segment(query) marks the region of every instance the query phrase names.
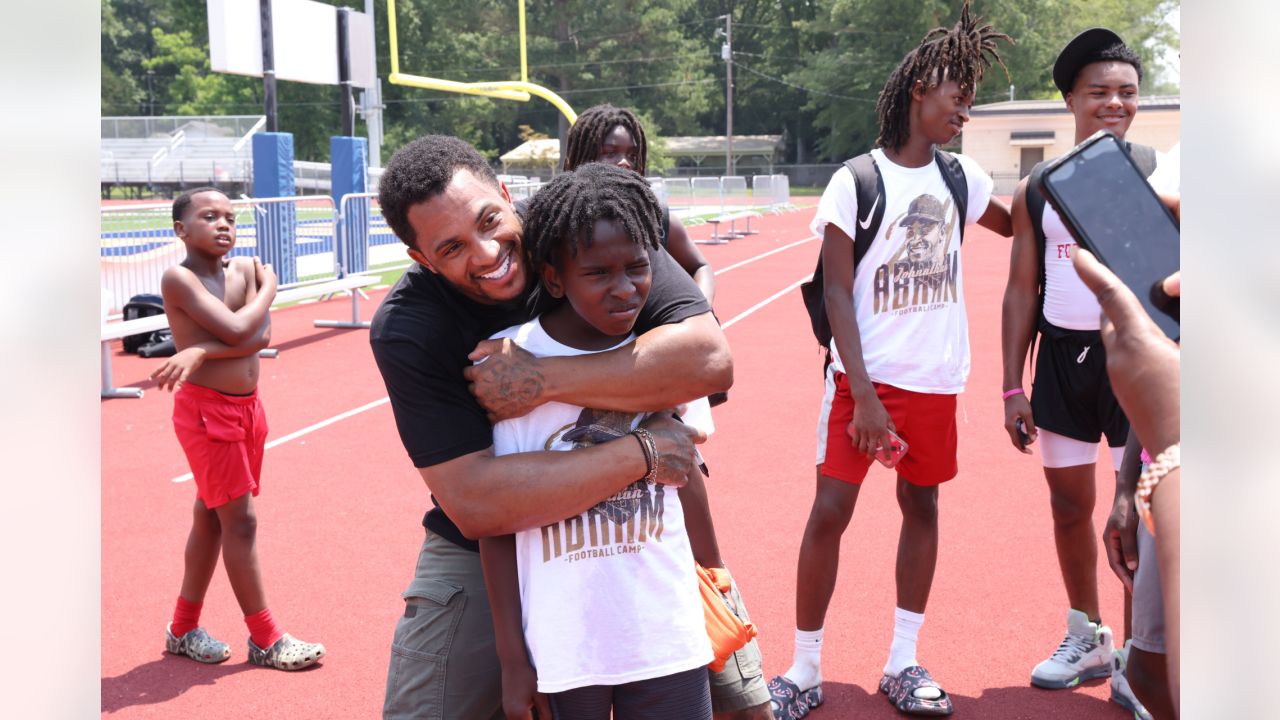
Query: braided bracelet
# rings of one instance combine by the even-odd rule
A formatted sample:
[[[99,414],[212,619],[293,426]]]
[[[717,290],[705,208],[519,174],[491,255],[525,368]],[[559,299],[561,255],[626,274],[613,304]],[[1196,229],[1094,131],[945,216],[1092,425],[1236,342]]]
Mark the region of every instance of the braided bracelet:
[[[656,444],[651,434],[647,429],[641,428],[637,428],[630,433],[635,436],[640,443],[646,462],[646,473],[642,480],[653,482],[657,475],[657,455]]]
[[[1160,454],[1144,468],[1140,476],[1135,493],[1135,501],[1139,514],[1150,533],[1155,536],[1155,527],[1151,512],[1151,497],[1156,487],[1162,479],[1174,470],[1180,468],[1180,444],[1175,443]]]

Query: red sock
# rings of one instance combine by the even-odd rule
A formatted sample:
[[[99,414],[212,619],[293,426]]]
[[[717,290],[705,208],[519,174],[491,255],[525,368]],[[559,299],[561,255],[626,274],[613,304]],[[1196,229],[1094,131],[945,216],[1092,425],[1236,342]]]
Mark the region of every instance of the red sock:
[[[251,635],[251,639],[258,648],[265,650],[271,647],[284,633],[275,622],[268,607],[253,615],[245,616],[245,620]]]
[[[175,637],[180,638],[198,626],[199,618],[203,603],[193,603],[180,596],[178,596],[170,629],[170,631]]]

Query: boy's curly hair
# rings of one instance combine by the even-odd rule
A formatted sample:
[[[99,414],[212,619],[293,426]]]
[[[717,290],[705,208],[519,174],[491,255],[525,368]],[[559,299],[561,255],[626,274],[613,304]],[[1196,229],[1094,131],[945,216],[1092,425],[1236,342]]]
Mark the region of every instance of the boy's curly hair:
[[[532,275],[539,276],[546,264],[559,268],[566,252],[575,257],[579,247],[591,247],[595,222],[608,219],[619,224],[634,243],[653,251],[659,247],[661,208],[647,181],[636,173],[610,164],[590,162],[571,172],[559,175],[541,188],[530,201],[525,216],[524,251],[527,265]]]

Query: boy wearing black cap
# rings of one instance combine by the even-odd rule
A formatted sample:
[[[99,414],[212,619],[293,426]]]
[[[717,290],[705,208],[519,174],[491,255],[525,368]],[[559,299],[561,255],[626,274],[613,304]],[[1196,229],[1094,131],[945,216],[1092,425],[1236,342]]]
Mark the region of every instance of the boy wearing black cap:
[[[1046,204],[1037,187],[1044,162],[1019,184],[1011,207],[1014,232],[1009,278],[1003,304],[1002,341],[1004,376],[1005,427],[1015,447],[1030,455],[1029,445],[1039,441],[1044,472],[1049,485],[1057,552],[1069,603],[1066,636],[1050,657],[1033,668],[1031,684],[1047,689],[1070,688],[1085,680],[1111,676],[1113,664],[1112,630],[1101,623],[1096,569],[1097,557],[1096,532],[1092,520],[1095,497],[1095,471],[1100,439],[1106,436],[1114,470],[1119,468],[1129,428],[1107,378],[1105,352],[1099,337],[1100,306],[1074,270],[1070,256],[1076,245],[1055,211]],[[1115,33],[1104,28],[1092,28],[1077,35],[1058,55],[1052,76],[1074,118],[1076,144],[1105,129],[1123,141],[1137,111],[1142,68],[1140,57]],[[1023,368],[1036,332],[1041,336],[1030,402],[1023,389]],[[1112,699],[1147,718],[1120,675],[1112,683]],[[1156,168],[1154,149],[1129,144],[1130,153],[1147,176]],[[1119,663],[1122,667],[1125,654],[1117,651]]]

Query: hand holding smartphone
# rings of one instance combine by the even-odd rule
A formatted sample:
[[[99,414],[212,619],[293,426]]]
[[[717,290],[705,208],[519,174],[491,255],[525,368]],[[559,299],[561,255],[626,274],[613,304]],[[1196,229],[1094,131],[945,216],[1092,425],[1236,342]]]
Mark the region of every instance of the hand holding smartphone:
[[[888,443],[887,446],[882,446],[876,449],[875,459],[887,468],[893,468],[907,452],[908,444],[904,441],[891,430],[886,430]]]
[[[1027,433],[1025,423],[1020,416],[1015,422],[1015,425],[1020,448],[1024,448],[1031,443],[1031,436]]]
[[[1105,130],[1100,131],[1054,162],[1042,174],[1040,189],[1078,244],[1091,252],[1132,290],[1153,320],[1168,337],[1177,341],[1180,334],[1179,300],[1168,296],[1163,290],[1162,281],[1180,268],[1180,231],[1172,215],[1153,190],[1118,139]]]

